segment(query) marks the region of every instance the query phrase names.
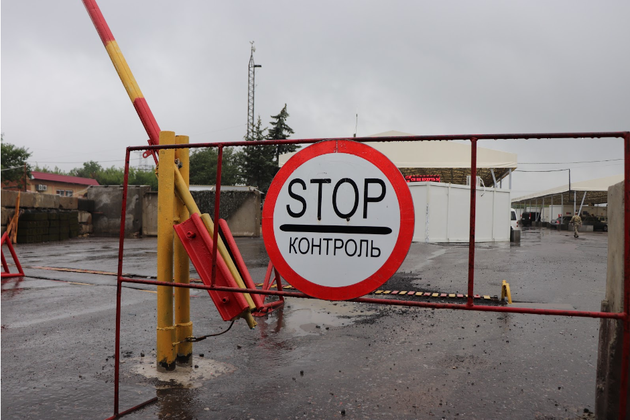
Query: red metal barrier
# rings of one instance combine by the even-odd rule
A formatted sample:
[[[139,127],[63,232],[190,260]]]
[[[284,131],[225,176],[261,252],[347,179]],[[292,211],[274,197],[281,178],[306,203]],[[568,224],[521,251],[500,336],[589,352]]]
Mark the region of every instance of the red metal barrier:
[[[222,257],[216,253],[215,241],[211,239],[203,222],[198,214],[193,214],[188,220],[174,227],[174,228],[204,284],[208,286],[225,286],[239,289]],[[250,307],[243,294],[207,289],[221,316],[224,321],[232,320]]]
[[[246,287],[250,289],[256,289],[256,286],[248,270],[236,243],[228,226],[224,219],[220,219],[217,224],[219,228],[219,232],[241,276]],[[282,305],[285,299],[282,297],[277,301],[265,304],[265,299],[264,295],[258,294],[253,294],[252,298],[257,308],[251,313],[255,316],[263,316],[268,314],[275,308]],[[281,280],[279,275],[270,262],[263,286],[263,290],[269,290],[276,283],[278,290],[282,290]],[[271,271],[276,272],[272,280]]]
[[[6,244],[8,248],[18,272],[16,273],[11,273],[9,269],[7,261],[2,250],[1,253],[2,269],[1,278],[5,278],[20,277],[24,276],[24,272],[11,241],[8,236],[7,231],[1,236],[0,248]]]
[[[474,304],[475,213],[476,191],[476,183],[471,183],[470,227],[468,277],[468,298],[465,304],[438,303],[404,300],[382,299],[364,297],[351,300],[354,302],[440,309],[482,311],[554,316],[618,319],[623,325],[622,371],[620,389],[619,419],[625,419],[627,407],[628,377],[630,350],[630,247],[630,171],[630,132],[591,132],[587,133],[551,133],[478,135],[418,136],[367,138],[336,138],[336,140],[350,140],[362,142],[467,140],[471,142],[471,178],[475,179],[477,168],[477,141],[488,139],[500,140],[519,139],[603,138],[624,138],[624,171],[625,175],[624,190],[624,222],[626,227],[624,231],[624,311],[620,313],[585,311],[576,311],[488,306]],[[121,222],[121,231],[119,251],[116,328],[115,403],[118,404],[118,398],[120,327],[120,298],[122,283],[130,283],[164,285],[237,293],[249,293],[253,295],[272,295],[282,297],[312,298],[302,293],[283,291],[279,281],[277,290],[263,290],[252,288],[243,289],[227,287],[174,283],[167,283],[123,277],[122,272],[124,250],[124,226],[130,153],[137,150],[155,150],[180,147],[197,148],[217,147],[219,151],[219,163],[217,167],[217,180],[221,179],[221,167],[222,151],[224,147],[261,145],[246,141],[225,143],[200,143],[181,146],[140,146],[127,148]],[[269,146],[284,144],[310,144],[329,139],[318,138],[298,140],[269,140],[262,144]],[[220,203],[220,182],[217,182],[215,202],[215,220],[217,220]],[[269,286],[270,270],[264,283]],[[131,412],[139,406],[125,412]]]

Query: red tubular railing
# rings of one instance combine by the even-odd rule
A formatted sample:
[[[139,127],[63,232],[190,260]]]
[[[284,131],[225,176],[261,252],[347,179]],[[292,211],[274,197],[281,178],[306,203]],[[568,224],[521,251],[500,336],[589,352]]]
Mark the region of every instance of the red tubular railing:
[[[476,190],[477,168],[477,138],[474,137],[470,139],[471,141],[471,159],[470,192],[470,208],[469,231],[469,250],[468,273],[468,291],[467,306],[470,307],[474,306],[473,298],[474,296],[474,274],[475,240],[476,218]]]
[[[616,319],[623,323],[622,364],[620,391],[619,419],[624,420],[627,408],[628,375],[630,352],[630,160],[630,132],[578,132],[574,133],[491,134],[360,138],[349,137],[339,138],[320,138],[296,140],[265,140],[262,144],[270,146],[281,144],[310,144],[325,140],[348,140],[365,142],[470,140],[471,144],[471,191],[468,281],[468,297],[465,304],[438,303],[362,297],[350,300],[354,302],[439,309],[464,310],[540,315]],[[474,277],[476,198],[477,146],[478,140],[541,139],[559,139],[562,138],[624,138],[624,224],[624,303],[623,312],[618,313],[586,311],[578,311],[474,305]],[[169,283],[123,277],[122,273],[124,240],[124,228],[130,152],[140,150],[154,151],[161,149],[218,147],[217,180],[215,194],[215,223],[218,221],[223,150],[224,147],[261,145],[260,142],[239,141],[235,142],[200,143],[183,145],[141,146],[127,148],[120,233],[116,320],[115,407],[115,418],[133,411],[155,400],[149,401],[118,414],[120,323],[121,289],[123,283],[129,283],[189,288],[313,299],[305,293],[254,289],[245,289],[177,283]],[[218,230],[215,224],[215,244]]]

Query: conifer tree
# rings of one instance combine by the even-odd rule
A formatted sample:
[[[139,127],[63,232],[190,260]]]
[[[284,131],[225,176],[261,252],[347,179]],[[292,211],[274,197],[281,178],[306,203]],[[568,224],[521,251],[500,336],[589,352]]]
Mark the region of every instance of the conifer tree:
[[[288,126],[286,121],[289,116],[287,109],[286,103],[278,115],[272,116],[270,117],[274,120],[270,122],[272,128],[268,131],[267,139],[274,140],[288,139],[292,133],[294,135],[294,130],[289,126]],[[291,144],[287,144],[283,145],[277,145],[275,149],[275,162],[277,166],[279,163],[279,155],[281,154],[293,152],[297,150],[297,145]]]
[[[251,131],[250,137],[245,137],[245,140],[253,142],[261,142],[260,145],[243,147],[241,167],[243,181],[248,185],[258,188],[261,192],[265,193],[277,171],[277,165],[273,158],[277,148],[270,146],[265,146],[262,142],[266,139],[265,132],[267,129],[262,127],[260,116],[257,122]]]

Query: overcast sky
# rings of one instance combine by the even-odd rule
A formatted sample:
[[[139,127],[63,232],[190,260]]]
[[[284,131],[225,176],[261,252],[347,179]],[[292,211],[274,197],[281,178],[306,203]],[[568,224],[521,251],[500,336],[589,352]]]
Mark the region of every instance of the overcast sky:
[[[189,135],[192,142],[242,141],[247,123],[247,67],[250,55],[250,41],[255,41],[257,62],[255,111],[265,124],[287,104],[294,138],[353,136],[357,112],[359,137],[394,130],[418,134],[504,133],[630,130],[630,24],[630,1],[334,1],[300,2],[293,1],[99,0],[99,5],[161,129]],[[2,0],[1,19],[1,123],[5,141],[30,149],[33,164],[67,170],[96,159],[104,166],[122,166],[126,146],[146,144],[147,136],[97,34],[80,0]],[[621,140],[486,141],[478,146],[518,153],[519,170],[571,169],[572,182],[623,173],[623,149]],[[512,198],[568,183],[567,172],[532,173],[514,173]]]

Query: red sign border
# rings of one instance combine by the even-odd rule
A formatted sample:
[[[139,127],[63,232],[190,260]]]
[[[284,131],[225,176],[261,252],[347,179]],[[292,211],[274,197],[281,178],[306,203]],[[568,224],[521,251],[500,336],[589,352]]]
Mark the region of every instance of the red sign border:
[[[407,183],[397,167],[384,154],[369,146],[358,142],[346,140],[327,140],[312,145],[298,152],[286,162],[276,175],[266,195],[262,216],[262,228],[264,243],[271,261],[281,274],[292,286],[310,296],[327,300],[347,300],[363,296],[375,290],[388,280],[398,269],[406,257],[413,238],[415,223],[415,215],[412,197]],[[399,234],[391,254],[384,264],[372,275],[358,283],[341,287],[332,287],[316,284],[304,278],[294,271],[286,261],[278,248],[273,228],[273,215],[279,193],[289,177],[298,167],[315,157],[331,153],[344,153],[354,155],[368,161],[377,167],[387,178],[393,187],[398,199],[400,214],[400,225]]]

